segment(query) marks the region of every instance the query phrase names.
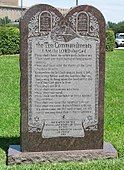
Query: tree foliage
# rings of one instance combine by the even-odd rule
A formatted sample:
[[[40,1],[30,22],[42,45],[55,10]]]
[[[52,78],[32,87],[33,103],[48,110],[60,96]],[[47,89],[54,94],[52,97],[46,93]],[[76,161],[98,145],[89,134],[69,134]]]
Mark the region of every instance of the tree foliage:
[[[0,27],[0,52],[1,56],[3,54],[15,54],[19,53],[20,36],[20,33],[18,28],[14,27],[7,27],[3,26],[5,27]]]
[[[124,33],[124,21],[116,23],[110,22],[110,20],[107,24],[107,28],[113,30],[115,34],[118,33]]]
[[[106,33],[106,50],[109,51],[113,51],[115,46],[115,39],[114,32],[111,30],[107,30]]]

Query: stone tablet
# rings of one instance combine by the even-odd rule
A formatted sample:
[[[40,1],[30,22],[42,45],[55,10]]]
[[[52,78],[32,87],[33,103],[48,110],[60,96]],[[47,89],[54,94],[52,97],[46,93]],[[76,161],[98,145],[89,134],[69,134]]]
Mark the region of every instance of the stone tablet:
[[[103,148],[103,121],[104,99],[104,74],[105,40],[105,22],[101,13],[95,8],[91,6],[84,5],[76,7],[70,11],[68,13],[65,17],[54,7],[42,4],[41,5],[37,5],[29,9],[21,20],[21,55],[20,59],[21,67],[21,143],[22,151],[28,151],[32,152],[43,151],[62,151],[66,150],[101,149]]]

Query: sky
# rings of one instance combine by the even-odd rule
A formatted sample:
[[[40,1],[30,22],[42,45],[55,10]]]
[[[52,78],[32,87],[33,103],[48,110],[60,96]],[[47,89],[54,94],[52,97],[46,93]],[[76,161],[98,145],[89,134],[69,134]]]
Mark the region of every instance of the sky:
[[[81,5],[91,5],[97,8],[101,11],[105,18],[106,22],[110,21],[113,22],[117,23],[121,21],[124,21],[124,0],[78,0],[78,4]],[[51,5],[55,7],[64,8],[70,8],[75,6],[76,2],[76,0],[22,0],[23,4],[23,6],[30,7],[33,5],[43,3],[43,4],[47,4]],[[21,0],[19,0],[19,5],[21,4]]]

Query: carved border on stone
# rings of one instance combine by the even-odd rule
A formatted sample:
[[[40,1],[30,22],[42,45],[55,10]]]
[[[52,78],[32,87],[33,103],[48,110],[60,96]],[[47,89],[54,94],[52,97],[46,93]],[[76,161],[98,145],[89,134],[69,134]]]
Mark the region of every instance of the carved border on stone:
[[[42,33],[42,32],[46,34],[46,35],[49,34],[49,33],[52,29],[52,14],[48,11],[44,11],[40,13],[39,18],[39,33],[43,34]],[[51,18],[49,19],[51,20],[50,23],[50,27],[51,27],[49,31],[43,31],[45,30],[41,31],[41,15],[45,13],[48,13],[49,14]]]
[[[98,116],[98,95],[99,77],[99,42],[97,42],[99,40],[96,40],[96,70],[95,85],[95,117],[93,121],[91,116],[86,117],[85,121],[81,123],[84,123],[84,127],[86,131],[95,130],[97,130]],[[64,31],[67,29],[68,34],[70,32],[73,36],[71,37],[75,38],[78,37],[78,33],[79,35],[77,28],[78,16],[81,14],[86,14],[88,19],[87,22],[89,26],[89,23],[93,23],[94,25],[98,25],[97,28],[98,28],[97,31],[93,34],[91,34],[96,36],[98,34],[99,28],[98,22],[96,18],[89,13],[83,12],[76,12],[70,17],[74,18],[75,17],[74,21],[76,22],[76,32],[74,33],[72,29],[67,26],[65,24],[65,28]],[[39,122],[38,118],[36,118],[36,123],[35,125],[31,119],[32,116],[31,111],[32,113],[31,104],[31,97],[29,97],[29,108],[28,106],[29,114],[29,119],[28,119],[30,123],[29,124],[29,132],[42,132],[43,128],[43,122],[41,125],[37,122]],[[60,31],[60,34],[62,34],[61,26],[57,26],[59,25],[58,24],[54,25],[54,28],[51,35],[51,39],[54,39],[54,41],[60,41],[58,38],[59,37],[55,35],[56,29],[58,29],[57,32]],[[31,82],[31,76],[32,74],[30,64],[31,66],[32,60],[30,50],[31,46],[30,45],[32,40],[30,40],[29,49],[29,55],[28,59],[29,67],[28,66],[29,74],[29,82]],[[39,21],[39,25],[40,23],[40,17],[42,14],[47,12],[48,14],[48,11],[44,11],[40,13],[38,12],[31,20],[32,22],[35,18],[36,19]],[[44,32],[43,32],[42,36],[40,36],[41,39],[45,39],[49,36],[45,37],[47,36],[44,37],[45,34],[49,34]],[[50,15],[55,22],[56,18],[54,13],[52,13],[52,16],[50,12],[49,13]],[[31,87],[29,87],[29,96],[31,96]],[[37,22],[35,22],[36,25],[32,25],[36,28],[37,28]],[[65,39],[61,39],[61,41],[66,41],[65,40]],[[52,20],[51,22],[51,30],[52,28]],[[34,28],[34,35],[36,30]],[[89,34],[89,30],[88,29],[87,34]],[[90,18],[93,18],[91,22],[90,19]],[[29,28],[31,28],[30,24],[29,23]],[[39,27],[39,31],[41,34],[40,30],[40,26]],[[73,21],[69,18],[69,19],[71,22]],[[86,37],[88,38],[89,36],[87,35]],[[30,36],[30,32],[29,30],[29,34]],[[73,22],[72,26],[74,24]],[[89,123],[90,126],[88,126]],[[38,16],[39,14],[39,18]],[[69,30],[71,29],[71,31]],[[58,20],[59,22],[59,19]],[[87,123],[87,126],[86,124]]]
[[[76,17],[76,32],[80,35],[88,35],[89,33],[89,22],[90,22],[88,13],[83,11],[82,11],[78,13]],[[78,30],[78,25],[79,23],[78,18],[80,14],[85,14],[87,18],[87,22],[86,20],[87,24],[86,22],[87,26],[86,25],[87,29],[86,27],[87,30],[84,32],[83,30],[81,31]],[[82,20],[82,22],[83,22],[83,21]]]
[[[85,120],[87,124],[90,124],[90,126],[84,125],[86,127],[84,127],[86,131],[96,131],[98,128],[98,105],[99,91],[98,92],[99,86],[99,43],[100,45],[99,39],[96,43],[96,67],[95,82],[95,115],[94,113],[95,117],[93,121],[92,122],[92,117],[90,116],[86,117],[86,120]]]
[[[98,39],[99,35],[99,25],[96,17],[95,17],[89,12],[75,12],[69,19],[71,28],[72,28],[75,34],[77,34],[77,36],[82,36],[86,35],[88,36],[97,37]],[[41,15],[42,14],[46,12],[48,13],[48,11],[43,11],[40,13],[41,12],[36,13],[34,17],[33,16],[29,24],[29,33],[28,37],[41,36],[42,34],[42,36],[44,35],[45,36],[49,34],[45,32],[47,31],[44,31],[40,32],[40,19],[39,19]],[[86,32],[88,33],[78,32],[77,26],[78,22],[77,19],[79,15],[79,14],[83,14],[83,13],[87,15],[88,19],[87,23],[89,26],[89,30]],[[60,17],[59,19],[56,14],[52,12],[49,12],[49,14],[50,14],[52,18],[51,25],[51,30],[55,30],[52,28],[56,28],[57,30],[57,26],[59,29],[58,22],[60,21]],[[70,27],[69,28],[70,30]]]
[[[89,18],[90,22],[90,27],[89,27],[90,29],[89,32],[90,30],[89,35],[92,36],[99,38],[99,26],[97,18],[94,16],[89,12],[88,11],[89,16],[90,20]]]
[[[70,18],[69,16],[70,25],[72,28],[76,33],[82,35],[80,36],[86,35],[84,36],[89,35],[90,36],[99,38],[99,26],[97,18],[94,16],[89,12],[86,12],[82,11],[80,12],[75,12]],[[80,14],[83,13],[87,14],[88,19],[87,23],[88,21],[89,27],[89,31],[88,29],[87,33],[82,33],[84,32],[79,33],[77,29],[77,22],[78,24],[77,18],[79,14]]]
[[[36,15],[32,17],[28,25],[28,31],[29,29],[28,36],[29,37],[39,36],[39,31],[38,24],[40,23],[38,23],[40,12],[39,12],[35,14]]]
[[[28,37],[31,38],[29,37],[39,36],[43,36],[44,39],[46,39],[49,34],[50,33],[45,32],[47,31],[42,31],[41,33],[40,28],[40,18],[41,14],[45,13],[46,11],[48,14],[48,11],[45,10],[41,12],[37,12],[35,15],[35,16],[32,17],[28,25],[28,31],[29,29]],[[51,11],[50,13],[49,11],[49,13],[52,19],[51,20],[51,31],[54,27],[58,26],[58,21],[59,23],[60,19],[55,13]]]

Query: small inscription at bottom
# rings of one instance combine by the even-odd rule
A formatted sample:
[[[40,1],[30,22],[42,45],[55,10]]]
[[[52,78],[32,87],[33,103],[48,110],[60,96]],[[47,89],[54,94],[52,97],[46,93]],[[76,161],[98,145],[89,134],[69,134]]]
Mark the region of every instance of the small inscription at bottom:
[[[51,135],[52,133],[52,137],[73,137],[71,136],[76,137],[84,137],[84,130],[82,126],[82,122],[78,120],[68,120],[62,119],[64,120],[49,120],[45,122],[45,125],[43,129],[42,136],[44,138],[49,138]]]

